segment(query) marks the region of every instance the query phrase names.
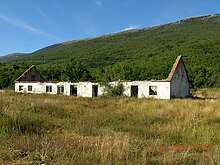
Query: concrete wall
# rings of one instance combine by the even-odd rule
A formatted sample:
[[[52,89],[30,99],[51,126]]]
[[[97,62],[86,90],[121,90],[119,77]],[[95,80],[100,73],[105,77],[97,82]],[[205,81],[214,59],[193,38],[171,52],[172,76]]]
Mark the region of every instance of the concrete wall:
[[[44,83],[36,82],[38,83],[15,83],[15,92],[19,92],[34,93],[43,93]],[[28,86],[32,86],[32,90],[30,91],[28,91]],[[22,90],[19,90],[19,87],[20,85]]]
[[[58,82],[60,83],[50,83],[51,84],[52,84],[53,89],[53,91],[54,89],[53,94],[58,94],[58,87],[59,87],[63,86],[64,88],[64,92],[63,93],[59,93],[65,95],[70,95],[70,87],[71,85],[78,86],[78,83],[64,82]],[[50,84],[48,83],[45,83],[48,85]]]
[[[189,96],[189,84],[187,74],[185,68],[185,67],[182,61],[180,61],[177,67],[170,83],[171,83],[171,97],[182,98]]]
[[[62,82],[56,83],[46,83],[36,82],[38,83],[30,82],[18,82],[20,83],[15,83],[15,92],[19,92],[34,93],[45,93],[54,94],[58,94],[57,92],[58,86],[63,86],[64,88],[64,92],[60,94],[69,95],[70,95],[70,85],[77,85],[77,83]],[[46,88],[47,86],[51,86],[52,87],[52,91],[46,92]],[[28,91],[28,86],[32,86],[32,90],[30,91]],[[19,86],[23,86],[23,90],[20,91],[19,88]]]
[[[134,81],[130,82],[124,82],[122,83],[124,86],[125,91],[124,92],[125,95],[130,97],[131,95],[131,85],[138,86],[138,98],[148,97],[152,98],[163,99],[170,99],[170,82],[164,81]],[[150,95],[149,89],[151,85],[157,88],[157,95]]]
[[[93,97],[93,93],[92,88],[93,85],[98,85],[98,84],[90,82],[79,82],[77,88],[77,96],[86,97]]]
[[[63,86],[64,90],[62,94],[66,95],[70,95],[70,85],[73,85],[77,87],[77,96],[86,97],[94,97],[94,92],[93,87],[94,85],[98,87],[97,94],[97,96],[105,95],[106,91],[105,86],[97,83],[87,82],[72,83],[68,82],[50,83],[43,83],[37,82],[39,83],[34,83],[28,82],[30,83],[15,83],[15,92],[37,93],[43,93],[56,94],[58,93],[57,88],[58,90],[58,86]],[[162,81],[133,81],[131,82],[120,82],[124,85],[124,90],[123,94],[130,97],[131,95],[131,86],[134,85],[134,86],[138,86],[138,91],[137,98],[148,97],[160,99],[170,99],[170,82]],[[155,95],[150,95],[149,89],[151,85],[157,88],[157,94]],[[52,88],[51,92],[46,92],[46,86],[51,86]],[[118,85],[119,82],[110,82],[109,85],[113,86]],[[19,86],[23,86],[23,90],[19,92]],[[32,91],[28,91],[28,86],[32,86]]]
[[[160,99],[170,99],[170,82],[166,81],[138,81],[124,82],[120,82],[116,81],[114,82],[110,82],[109,85],[111,86],[115,86],[119,84],[120,83],[122,83],[124,87],[124,92],[122,93],[126,96],[131,97],[131,86],[138,86],[138,92],[137,97],[140,98],[146,97]],[[150,94],[149,90],[150,86],[155,86],[157,89],[157,95],[150,95]],[[106,90],[101,90],[103,95],[103,91],[104,91]],[[100,87],[103,89],[106,87]]]

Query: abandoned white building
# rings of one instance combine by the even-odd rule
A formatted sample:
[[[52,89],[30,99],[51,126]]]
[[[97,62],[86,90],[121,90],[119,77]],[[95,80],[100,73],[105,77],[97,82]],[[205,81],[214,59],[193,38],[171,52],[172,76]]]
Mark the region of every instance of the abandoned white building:
[[[117,82],[109,82],[108,84],[111,86],[115,86],[119,83],[123,84],[124,90],[123,94],[130,97],[131,96],[140,98],[143,97],[150,97],[159,99],[182,98],[189,96],[189,83],[187,74],[182,56],[178,56],[169,74],[167,79],[163,80],[139,81]],[[50,82],[46,82],[45,80],[37,70],[35,66],[31,66],[31,67],[15,80],[15,92],[38,93],[61,94],[68,95],[72,95],[84,97],[94,97],[104,95],[107,87],[98,83],[88,82],[80,82],[76,83],[70,82],[60,82],[56,83]]]

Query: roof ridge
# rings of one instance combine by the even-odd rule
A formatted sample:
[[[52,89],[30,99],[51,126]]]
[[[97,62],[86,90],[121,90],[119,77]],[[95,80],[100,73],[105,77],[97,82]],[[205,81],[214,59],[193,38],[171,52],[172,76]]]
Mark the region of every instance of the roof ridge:
[[[22,77],[33,68],[36,66],[34,65],[33,65],[29,68],[17,78],[14,82],[18,81],[21,77]]]
[[[182,58],[182,55],[179,55],[176,59],[175,63],[174,63],[172,68],[167,78],[167,81],[171,81],[173,77],[179,63]]]

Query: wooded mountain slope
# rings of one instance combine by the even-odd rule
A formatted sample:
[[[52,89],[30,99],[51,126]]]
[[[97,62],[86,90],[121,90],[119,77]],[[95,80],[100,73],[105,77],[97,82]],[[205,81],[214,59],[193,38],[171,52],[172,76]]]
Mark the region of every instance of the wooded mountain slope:
[[[78,62],[89,71],[89,79],[97,81],[102,80],[103,76],[107,80],[113,80],[117,79],[134,80],[165,79],[167,76],[176,58],[179,54],[183,55],[187,70],[189,74],[191,85],[197,87],[210,87],[219,85],[220,74],[220,14],[209,15],[184,19],[176,22],[147,28],[122,32],[89,39],[70,41],[53,45],[42,49],[32,53],[27,56],[23,56],[19,59],[13,60],[9,63],[24,66],[37,65],[48,80],[55,80],[62,79],[62,71],[66,64],[71,58]],[[55,73],[59,75],[50,76]]]

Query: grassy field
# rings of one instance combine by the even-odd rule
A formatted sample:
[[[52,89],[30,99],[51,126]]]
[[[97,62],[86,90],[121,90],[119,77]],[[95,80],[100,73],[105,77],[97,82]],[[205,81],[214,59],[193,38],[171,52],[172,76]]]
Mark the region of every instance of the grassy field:
[[[11,91],[0,91],[0,164],[14,165],[27,164],[39,164],[44,161],[47,165],[86,164],[156,164],[220,164],[220,89],[204,89],[194,93],[197,97],[186,99],[161,100],[128,98],[124,97],[116,98],[80,98],[57,95],[17,94]]]

